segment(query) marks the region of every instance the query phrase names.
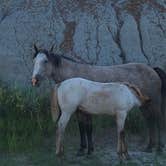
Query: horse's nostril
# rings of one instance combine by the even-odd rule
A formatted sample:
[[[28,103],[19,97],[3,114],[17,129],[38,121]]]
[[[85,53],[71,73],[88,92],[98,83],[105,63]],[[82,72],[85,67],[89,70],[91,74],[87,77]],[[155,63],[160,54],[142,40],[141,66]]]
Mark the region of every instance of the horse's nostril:
[[[36,78],[32,78],[32,85],[35,86],[37,85],[38,81],[38,79]]]
[[[33,86],[39,86],[39,83],[42,78],[42,76],[38,74],[34,76],[33,76],[31,81]]]

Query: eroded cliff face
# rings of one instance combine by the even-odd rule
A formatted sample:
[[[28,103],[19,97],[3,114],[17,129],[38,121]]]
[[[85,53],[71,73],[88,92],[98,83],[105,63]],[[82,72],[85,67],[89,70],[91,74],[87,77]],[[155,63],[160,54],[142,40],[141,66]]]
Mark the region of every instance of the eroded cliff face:
[[[31,76],[32,68],[32,57],[33,51],[32,47],[34,42],[41,47],[49,48],[54,42],[58,47],[57,52],[61,52],[78,59],[78,60],[98,65],[109,65],[120,64],[130,62],[141,62],[146,63],[152,66],[159,66],[166,70],[166,0],[35,0],[4,0],[0,2],[0,78],[6,81],[11,81],[15,80],[19,84],[23,85],[27,83]]]

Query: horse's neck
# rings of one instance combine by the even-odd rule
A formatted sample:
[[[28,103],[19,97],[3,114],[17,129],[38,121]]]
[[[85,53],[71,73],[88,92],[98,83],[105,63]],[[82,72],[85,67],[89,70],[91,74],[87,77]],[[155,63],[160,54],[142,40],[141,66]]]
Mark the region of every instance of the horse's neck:
[[[80,77],[85,74],[86,74],[86,71],[84,70],[84,66],[85,68],[89,66],[90,65],[85,65],[77,63],[64,59],[62,59],[62,61],[61,66],[54,69],[53,73],[53,77],[54,81],[59,82],[63,81],[70,78],[76,77]]]

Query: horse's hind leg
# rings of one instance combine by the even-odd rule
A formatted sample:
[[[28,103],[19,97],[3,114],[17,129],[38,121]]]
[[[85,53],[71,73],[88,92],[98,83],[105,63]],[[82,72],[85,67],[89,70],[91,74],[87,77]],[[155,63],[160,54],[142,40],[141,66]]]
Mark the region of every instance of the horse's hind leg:
[[[163,120],[162,122],[162,118],[163,118],[161,113],[161,109],[158,109],[158,111],[156,117],[157,131],[157,137],[158,135],[157,140],[157,150],[158,152],[162,152],[162,147],[163,149],[164,144],[161,140],[161,132],[164,125]]]
[[[148,129],[149,137],[148,144],[144,151],[147,152],[152,152],[152,149],[155,145],[155,141],[156,143],[155,138],[156,138],[155,131],[156,125],[155,120],[156,122],[155,117],[150,117],[152,118],[146,118],[147,125]]]
[[[144,116],[147,122],[147,126],[149,131],[149,139],[148,144],[145,150],[147,152],[152,152],[153,147],[155,147],[156,143],[157,143],[158,151],[159,150],[160,150],[162,146],[161,145],[161,135],[160,137],[162,118],[161,113],[160,102],[158,102],[158,106],[156,103],[156,105],[152,105],[147,108],[144,108],[143,113]],[[157,128],[157,134],[156,131],[156,126]],[[157,142],[156,141],[156,135],[157,137]]]
[[[120,132],[120,136],[122,141],[122,146],[123,158],[126,159],[130,159],[130,157],[128,153],[127,146],[125,139],[125,133],[124,129]]]
[[[124,112],[122,113],[118,113],[117,116],[117,120],[116,118],[117,122],[118,138],[117,152],[121,161],[124,157],[124,159],[129,159],[129,153],[128,155],[127,145],[125,141],[125,135],[124,128],[125,120],[127,115],[128,114]]]

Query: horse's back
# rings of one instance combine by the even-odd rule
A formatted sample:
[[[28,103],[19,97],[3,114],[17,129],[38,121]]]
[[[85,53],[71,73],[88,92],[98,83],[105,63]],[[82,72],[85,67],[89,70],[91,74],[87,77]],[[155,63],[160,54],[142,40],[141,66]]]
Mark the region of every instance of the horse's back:
[[[145,64],[139,63],[127,63],[129,64],[116,65],[108,67],[108,66],[94,66],[88,69],[87,68],[87,73],[89,73],[87,78],[95,81],[104,82],[128,82],[131,84],[135,85],[145,94],[149,96],[153,99],[155,100],[156,96],[156,94],[160,95],[161,81],[157,73],[149,66]]]
[[[119,111],[127,111],[129,110],[138,103],[138,101],[136,97],[127,86],[121,83],[95,83],[96,88],[93,89],[88,91],[85,101],[85,102],[82,104],[86,106],[86,109],[90,109],[91,107],[91,111],[95,111],[97,113],[103,113],[116,114],[118,110]]]

